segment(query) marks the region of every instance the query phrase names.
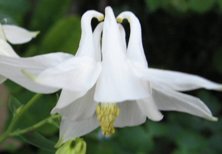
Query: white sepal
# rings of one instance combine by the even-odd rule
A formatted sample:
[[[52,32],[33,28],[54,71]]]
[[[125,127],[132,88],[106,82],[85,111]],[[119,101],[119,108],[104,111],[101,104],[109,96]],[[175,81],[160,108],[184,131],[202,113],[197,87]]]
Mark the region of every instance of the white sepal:
[[[21,44],[29,42],[30,40],[36,37],[39,33],[40,32],[32,32],[25,29],[21,27],[13,25],[2,25],[3,30],[6,38],[10,43],[15,44]]]

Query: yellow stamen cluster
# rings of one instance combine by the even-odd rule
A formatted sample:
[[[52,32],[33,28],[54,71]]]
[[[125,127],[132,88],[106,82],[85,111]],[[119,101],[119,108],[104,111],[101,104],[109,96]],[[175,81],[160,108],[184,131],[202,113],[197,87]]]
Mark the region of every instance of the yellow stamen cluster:
[[[102,131],[105,136],[110,136],[115,133],[114,123],[119,114],[120,110],[118,106],[116,105],[118,104],[110,103],[101,103],[103,104],[98,104],[96,108],[96,110],[97,118],[100,124]]]

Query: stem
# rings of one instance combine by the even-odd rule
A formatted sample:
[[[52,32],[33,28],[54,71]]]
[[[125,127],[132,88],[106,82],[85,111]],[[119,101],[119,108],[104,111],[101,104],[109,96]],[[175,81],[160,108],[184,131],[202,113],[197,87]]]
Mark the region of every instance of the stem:
[[[7,130],[7,132],[11,132],[14,127],[18,122],[22,115],[30,109],[37,101],[42,95],[40,94],[36,94],[35,96],[31,98],[32,99],[28,101],[18,112],[18,113],[15,114],[15,116],[9,126]]]
[[[25,112],[29,110],[29,108],[31,108],[37,101],[42,95],[41,94],[37,94],[31,98],[25,105],[17,109],[13,119],[12,120],[8,127],[6,131],[3,135],[0,136],[0,143],[6,140],[8,136],[9,136],[11,132],[14,128],[18,122],[19,120]]]
[[[20,130],[15,131],[9,134],[9,136],[18,136],[29,132],[39,128],[45,124],[47,123],[51,123],[51,121],[59,118],[61,116],[57,115],[53,115],[37,123],[30,127]]]

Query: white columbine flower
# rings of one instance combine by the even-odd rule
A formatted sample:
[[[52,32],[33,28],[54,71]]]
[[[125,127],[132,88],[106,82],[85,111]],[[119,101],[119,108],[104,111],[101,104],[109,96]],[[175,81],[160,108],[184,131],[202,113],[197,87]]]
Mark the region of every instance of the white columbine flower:
[[[117,21],[111,8],[107,7],[105,10],[105,19],[104,23],[100,23],[92,33],[91,21],[95,16],[100,22],[103,18],[103,15],[95,11],[87,11],[83,16],[81,20],[82,33],[79,48],[75,56],[62,53],[57,53],[27,58],[13,58],[0,56],[0,73],[30,90],[42,93],[52,92],[62,88],[61,94],[57,104],[52,111],[52,113],[61,113],[62,119],[60,129],[60,138],[62,142],[84,135],[90,132],[100,126],[104,135],[109,136],[115,132],[115,127],[120,127],[140,125],[145,122],[147,117],[152,120],[157,121],[161,120],[163,116],[160,111],[163,110],[184,112],[214,121],[217,119],[211,115],[210,111],[204,103],[199,99],[179,92],[201,88],[216,90],[222,90],[222,85],[210,81],[198,76],[177,72],[148,68],[147,62],[144,54],[141,37],[141,27],[139,21],[132,12],[123,12],[117,17]],[[126,46],[125,32],[123,27],[116,21],[121,22],[124,18],[130,22],[131,31],[128,46]],[[34,86],[32,81],[36,82]]]
[[[76,72],[75,65],[67,64],[47,72],[48,78],[45,84],[50,82],[56,86],[64,88],[57,104],[51,113],[59,113],[63,116],[60,128],[60,138],[63,142],[86,134],[100,126],[104,135],[108,136],[112,135],[115,131],[114,127],[118,127],[133,126],[141,124],[145,122],[147,117],[152,120],[157,121],[161,120],[163,116],[159,110],[178,111],[184,112],[214,121],[217,120],[211,113],[205,104],[199,99],[179,92],[201,88],[218,90],[222,90],[222,85],[220,85],[200,77],[183,73],[149,68],[144,54],[141,37],[141,28],[138,20],[132,12],[123,12],[118,16],[117,21],[121,22],[124,18],[130,22],[131,32],[128,46],[126,50],[125,33],[123,27],[117,23],[111,8],[107,7],[105,11],[105,20],[103,26],[102,44],[101,55],[101,60],[96,59],[101,65],[101,70],[98,74],[94,75],[95,72],[89,72],[89,68],[94,67],[100,67],[95,65],[93,66],[83,65],[82,68],[87,72],[78,74],[80,71]],[[101,25],[99,25],[96,30],[101,31]],[[62,76],[59,78],[53,79],[53,76]],[[88,50],[83,51],[88,53]],[[98,37],[100,34],[98,31]],[[98,52],[96,50],[94,54]],[[50,75],[51,71],[53,75]]]
[[[38,32],[31,32],[26,30],[26,29],[13,25],[1,25],[0,23],[0,55],[8,56],[13,57],[19,57],[15,51],[13,49],[7,42],[7,41],[11,43],[12,44],[22,44],[28,42],[38,34]],[[4,76],[0,76],[0,83],[3,83],[6,79]]]

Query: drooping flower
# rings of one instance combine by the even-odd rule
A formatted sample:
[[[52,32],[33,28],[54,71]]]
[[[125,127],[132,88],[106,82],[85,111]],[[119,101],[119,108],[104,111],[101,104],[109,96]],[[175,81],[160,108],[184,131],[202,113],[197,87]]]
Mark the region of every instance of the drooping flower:
[[[121,21],[126,18],[130,22],[131,32],[127,50],[124,35],[124,30],[122,26],[117,24],[112,9],[108,6],[105,11],[105,19],[103,27],[102,44],[102,54],[101,63],[102,69],[95,83],[87,87],[83,90],[79,90],[74,87],[67,87],[71,81],[68,77],[62,79],[68,83],[61,85],[64,89],[61,94],[58,103],[51,113],[61,113],[62,119],[60,129],[60,140],[66,141],[86,134],[100,126],[104,135],[108,136],[112,135],[115,131],[114,127],[118,127],[133,126],[141,124],[145,122],[147,117],[152,120],[157,121],[161,120],[163,116],[159,110],[179,111],[191,114],[214,121],[217,120],[212,114],[205,104],[199,99],[179,92],[201,88],[218,90],[222,90],[222,85],[210,81],[198,76],[177,72],[148,68],[147,62],[144,54],[141,37],[141,29],[139,21],[132,12],[123,12],[118,16],[117,21]],[[82,85],[82,81],[79,77],[78,79]],[[65,90],[67,88],[70,90]],[[59,70],[57,69],[58,74]]]
[[[171,110],[185,112],[211,120],[217,120],[212,115],[210,111],[204,103],[197,98],[179,92],[201,88],[217,90],[222,90],[222,85],[207,80],[198,76],[177,72],[148,68],[147,62],[144,54],[141,36],[141,27],[139,21],[132,12],[124,12],[119,15],[116,21],[112,8],[108,7],[105,10],[105,21],[97,26],[93,34],[91,26],[91,20],[94,16],[101,21],[103,15],[95,11],[89,11],[84,14],[81,21],[82,29],[82,34],[78,51],[75,56],[62,53],[57,53],[29,58],[15,58],[0,56],[0,73],[30,90],[42,93],[52,92],[62,88],[61,94],[57,104],[52,111],[52,113],[58,113],[62,115],[62,119],[60,129],[60,139],[64,142],[69,140],[86,134],[100,126],[104,135],[109,136],[115,132],[115,127],[120,127],[140,125],[145,122],[147,117],[152,120],[157,121],[161,120],[163,116],[160,111],[163,110]],[[125,32],[123,27],[119,24],[123,19],[127,19],[130,23],[131,31],[128,46],[126,46]],[[33,88],[33,81],[36,85]],[[44,85],[48,88],[43,89]],[[40,85],[39,89],[35,88]]]
[[[13,25],[1,25],[0,23],[0,55],[8,56],[13,57],[19,57],[15,51],[13,49],[7,42],[7,41],[11,43],[12,44],[22,44],[28,42],[38,34],[38,32],[31,32],[26,30],[26,29]],[[0,83],[3,83],[6,79],[6,78],[0,75]]]
[[[64,53],[57,52],[59,53],[53,53],[25,58],[8,56],[4,55],[0,55],[0,74],[9,79],[34,92],[41,93],[52,93],[57,91],[62,88],[58,86],[49,86],[39,83],[39,82],[44,83],[47,79],[47,75],[43,75],[52,69],[49,68],[56,68],[60,69],[63,66],[70,64],[76,72],[78,74],[82,73],[82,76],[79,76],[80,78],[87,74],[91,77],[91,72],[96,74],[96,71],[94,69],[94,63],[97,67],[97,62],[93,59],[99,59],[100,53],[93,54],[95,50],[94,47],[94,40],[90,24],[91,18],[95,17],[99,20],[103,20],[103,15],[95,11],[88,11],[83,15],[81,23],[82,27],[82,35],[79,47],[76,56],[70,54]],[[57,76],[52,76],[55,80],[59,79],[63,79],[61,74]],[[62,70],[69,72],[68,67]],[[71,76],[71,72],[67,77],[73,78]],[[96,68],[99,73],[100,67]],[[35,81],[37,76],[38,78],[38,82]],[[87,53],[82,52],[87,49]],[[89,72],[86,71],[85,68],[88,68]],[[89,79],[85,79],[90,82]],[[40,77],[43,76],[43,78]],[[54,75],[56,74],[51,74]]]

